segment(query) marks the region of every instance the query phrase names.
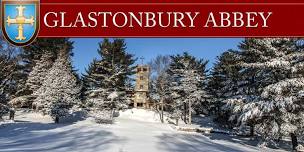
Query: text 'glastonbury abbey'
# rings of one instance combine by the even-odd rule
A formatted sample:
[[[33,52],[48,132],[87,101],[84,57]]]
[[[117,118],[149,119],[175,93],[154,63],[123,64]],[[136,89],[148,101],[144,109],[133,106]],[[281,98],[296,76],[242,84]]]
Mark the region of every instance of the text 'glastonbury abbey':
[[[243,28],[241,27],[250,28],[265,28],[269,27],[269,22],[274,12],[210,12],[206,13],[198,12],[90,12],[86,13],[80,12],[74,13],[62,12],[48,12],[44,14],[43,19],[43,23],[46,27],[51,28],[105,28],[109,27],[124,28],[131,28],[135,27],[150,28],[158,27],[159,28],[192,28],[196,27],[209,28]]]

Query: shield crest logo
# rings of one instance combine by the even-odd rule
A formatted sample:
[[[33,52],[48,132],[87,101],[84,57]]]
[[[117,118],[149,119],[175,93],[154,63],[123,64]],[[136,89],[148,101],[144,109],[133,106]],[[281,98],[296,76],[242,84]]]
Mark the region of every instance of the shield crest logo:
[[[12,44],[18,46],[24,46],[29,44],[34,41],[38,34],[39,28],[39,24],[40,4],[39,0],[2,0],[1,2],[2,14],[1,18],[2,24],[2,31],[5,38]]]

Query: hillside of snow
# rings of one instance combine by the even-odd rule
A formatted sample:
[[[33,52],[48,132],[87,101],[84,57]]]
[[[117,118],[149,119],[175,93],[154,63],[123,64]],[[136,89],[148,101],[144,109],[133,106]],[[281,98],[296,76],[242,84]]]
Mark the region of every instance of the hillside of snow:
[[[133,109],[120,112],[120,116],[116,118],[115,123],[111,125],[105,125],[97,124],[90,118],[72,123],[54,124],[50,117],[34,113],[17,112],[15,122],[11,122],[1,125],[0,130],[0,152],[13,152],[17,151],[28,152],[65,152],[69,151],[78,152],[161,152],[201,152],[205,151],[216,152],[236,152],[283,151],[285,150],[261,149],[255,146],[256,143],[252,142],[248,139],[244,139],[236,137],[218,134],[211,134],[207,136],[197,133],[186,133],[177,131],[173,129],[167,124],[163,124],[158,121],[158,116],[154,112],[141,109]]]

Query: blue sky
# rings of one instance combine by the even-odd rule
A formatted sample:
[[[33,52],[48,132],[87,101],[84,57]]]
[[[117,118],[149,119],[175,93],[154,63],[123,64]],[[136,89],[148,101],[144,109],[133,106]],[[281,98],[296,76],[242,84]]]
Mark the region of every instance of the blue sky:
[[[132,54],[139,58],[144,56],[144,63],[147,63],[158,55],[169,55],[181,53],[186,51],[190,53],[191,55],[209,60],[208,68],[211,68],[217,56],[223,52],[229,49],[237,49],[237,46],[242,39],[240,38],[178,38],[126,38],[127,47],[127,51]],[[86,68],[94,58],[98,58],[97,50],[99,41],[100,43],[103,39],[101,38],[73,38],[72,41],[74,41],[74,52],[73,63],[76,69],[78,69],[80,73],[84,73]],[[141,64],[141,59],[136,62]]]

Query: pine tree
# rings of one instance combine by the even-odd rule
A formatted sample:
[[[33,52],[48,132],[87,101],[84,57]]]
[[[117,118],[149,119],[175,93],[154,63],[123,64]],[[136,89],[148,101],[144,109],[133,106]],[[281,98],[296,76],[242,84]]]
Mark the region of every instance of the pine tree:
[[[30,107],[36,96],[33,96],[33,92],[37,91],[43,82],[45,77],[45,72],[47,72],[50,68],[56,59],[57,58],[58,50],[62,49],[67,44],[67,50],[71,56],[73,55],[72,51],[73,45],[72,47],[73,42],[66,38],[38,38],[35,42],[27,46],[22,48],[19,55],[20,60],[17,67],[17,72],[14,77],[16,92],[14,93],[14,97],[10,102],[11,105],[21,107]],[[73,73],[76,77],[77,75],[74,70]]]
[[[205,89],[206,75],[205,77],[206,71],[206,64],[209,62],[202,60],[196,60],[196,58],[186,53],[182,55],[171,56],[172,63],[167,71],[171,78],[170,87],[169,86],[171,96],[174,103],[173,108],[174,106],[174,117],[179,118],[183,112],[184,116],[184,121],[186,121],[186,112],[188,115],[188,123],[192,124],[191,123],[192,113],[194,109],[200,112],[202,111],[201,108],[208,109],[207,105],[207,94]]]
[[[12,98],[17,90],[16,86],[18,82],[17,76],[20,74],[19,69],[20,64],[19,63],[19,57],[20,49],[9,44],[2,38],[4,37],[0,37],[0,103],[5,104]]]
[[[34,92],[38,90],[44,81],[45,77],[46,77],[49,70],[52,66],[53,62],[51,58],[53,56],[48,52],[46,52],[46,53],[42,55],[40,60],[38,60],[30,73],[29,73],[27,81],[26,80],[26,85],[27,85],[30,91]]]
[[[239,62],[238,64],[240,67],[239,71],[240,75],[240,79],[237,86],[238,86],[237,96],[233,96],[225,101],[226,105],[224,107],[226,110],[231,111],[230,121],[237,121],[241,122],[244,113],[244,109],[253,108],[252,106],[258,101],[262,92],[262,88],[270,84],[273,79],[270,75],[269,71],[262,69],[256,68],[250,65],[256,65],[261,62],[265,62],[269,61],[272,57],[281,55],[281,52],[276,52],[276,47],[272,45],[271,41],[267,41],[266,39],[245,39],[239,46],[240,51],[237,53]],[[250,126],[250,133],[253,137],[255,130],[255,125],[259,123],[258,118],[252,117],[246,121],[246,125]],[[241,128],[245,126],[244,123],[239,124]]]
[[[42,85],[34,94],[38,98],[36,98],[34,103],[37,107],[39,109],[45,114],[51,115],[54,119],[57,124],[59,122],[59,118],[67,116],[70,108],[74,105],[79,104],[80,87],[77,82],[77,79],[73,73],[70,56],[69,55],[69,51],[65,47],[59,51],[58,57],[52,67],[49,71]]]
[[[99,46],[98,52],[101,58],[100,60],[95,59],[90,65],[86,75],[83,76],[83,82],[84,90],[86,90],[86,96],[85,98],[87,103],[91,109],[93,114],[95,117],[97,122],[106,122],[113,117],[109,116],[112,110],[115,108],[124,108],[128,105],[129,97],[126,93],[127,89],[129,85],[129,76],[134,73],[134,66],[132,66],[134,63],[133,55],[126,53],[126,45],[123,39],[114,39],[112,43],[109,39],[105,39]],[[109,114],[106,116],[103,114]],[[102,119],[108,117],[104,120]]]
[[[49,71],[53,64],[52,53],[48,51],[46,51],[45,54],[42,55],[40,60],[37,60],[35,65],[32,70],[28,75],[28,77],[26,81],[26,88],[23,89],[23,95],[12,99],[10,102],[10,104],[18,107],[28,107],[28,108],[32,107],[32,103],[35,99],[35,96],[32,94],[35,92],[41,87]],[[26,91],[28,93],[25,93],[25,89]]]
[[[303,48],[303,43],[298,39],[279,38],[275,39],[262,39],[256,40],[264,50],[259,50],[264,53],[263,59],[255,63],[244,63],[243,66],[255,69],[260,76],[259,81],[264,85],[260,85],[260,96],[255,98],[254,101],[246,103],[243,107],[242,112],[243,113],[240,119],[243,123],[247,123],[253,119],[258,123],[258,132],[262,134],[264,138],[269,141],[273,141],[273,139],[277,139],[287,135],[291,135],[293,140],[297,134],[301,134],[303,129],[303,108],[303,99],[302,94],[304,89],[303,68],[304,57]]]
[[[238,52],[233,50],[228,50],[218,57],[217,56],[217,61],[212,70],[210,74],[211,75],[208,80],[208,91],[212,98],[212,102],[211,104],[213,110],[217,116],[216,120],[223,125],[227,125],[232,128],[236,123],[236,119],[231,117],[234,113],[231,111],[230,107],[225,107],[225,102],[232,98],[235,98],[240,95],[239,84],[242,80],[240,69],[241,69],[238,65],[239,63]]]
[[[60,52],[57,52],[67,45],[67,50],[72,57],[73,55],[72,51],[73,47],[73,42],[71,41],[67,38],[37,38],[33,43],[23,48],[22,55],[23,62],[25,63],[24,71],[29,72],[27,73],[31,72],[32,69],[35,65],[37,63],[35,62],[40,60],[43,54],[48,53],[54,62],[57,58],[57,54]]]
[[[10,59],[12,58],[8,56],[10,55],[5,54],[4,51],[1,50],[0,59],[0,95],[0,103],[5,103],[8,101],[8,97],[11,91],[11,87],[10,83],[13,79],[13,75],[16,67],[16,63]]]
[[[37,38],[33,43],[25,47],[23,47],[20,55],[22,62],[20,69],[21,73],[18,78],[18,84],[17,88],[18,91],[15,96],[19,97],[31,95],[34,92],[28,88],[29,84],[27,80],[29,75],[33,69],[36,65],[37,62],[41,62],[41,59],[43,55],[48,54],[50,59],[49,63],[50,61],[54,62],[57,59],[58,51],[62,49],[66,44],[67,46],[67,50],[72,57],[73,55],[72,51],[73,47],[73,42],[71,41],[67,38]],[[76,75],[75,71],[73,75]]]

